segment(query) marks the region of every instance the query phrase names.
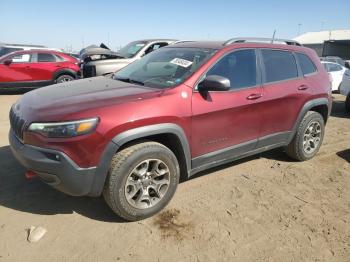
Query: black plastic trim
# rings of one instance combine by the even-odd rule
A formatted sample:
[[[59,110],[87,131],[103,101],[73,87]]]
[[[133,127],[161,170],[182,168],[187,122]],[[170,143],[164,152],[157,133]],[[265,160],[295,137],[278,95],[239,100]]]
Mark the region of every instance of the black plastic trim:
[[[158,124],[146,126],[128,130],[119,134],[113,138],[111,142],[107,146],[104,151],[100,159],[100,161],[96,171],[96,176],[95,176],[92,189],[89,195],[93,196],[97,196],[101,194],[103,189],[104,184],[107,176],[111,161],[113,157],[120,147],[129,142],[142,138],[154,135],[167,134],[172,134],[177,136],[180,141],[186,161],[186,168],[188,175],[191,169],[191,157],[189,144],[187,140],[186,136],[182,128],[176,124],[170,123],[164,123],[162,124]]]
[[[300,111],[297,119],[295,123],[288,141],[288,143],[291,142],[297,130],[297,129],[301,122],[303,118],[306,114],[311,109],[314,107],[322,105],[326,105],[328,109],[327,118],[329,118],[331,105],[329,104],[329,100],[326,98],[316,98],[305,103],[303,107]]]
[[[7,82],[1,82],[0,84],[0,88],[5,89],[24,88],[34,88],[41,87],[53,84],[54,82],[50,80],[39,80],[37,81],[25,81]]]
[[[71,75],[76,79],[78,78],[78,73],[71,69],[66,68],[62,68],[64,69],[61,69],[57,71],[53,74],[52,82],[54,83],[57,78],[61,75],[62,75],[66,74]]]
[[[15,136],[11,130],[9,134],[9,139],[12,152],[16,159],[26,168],[37,173],[39,177],[41,177],[44,182],[52,186],[58,190],[72,196],[81,196],[88,195],[91,189],[95,174],[96,167],[84,168],[79,167],[77,164],[64,153],[56,150],[41,148],[21,143]]]

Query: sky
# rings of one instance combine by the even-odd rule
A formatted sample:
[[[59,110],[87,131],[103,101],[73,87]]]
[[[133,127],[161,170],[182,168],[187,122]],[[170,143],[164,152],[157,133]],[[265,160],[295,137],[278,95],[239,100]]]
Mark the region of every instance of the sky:
[[[84,46],[103,42],[113,49],[117,49],[131,41],[146,38],[169,38],[189,40],[224,40],[234,37],[252,36],[263,37],[271,37],[275,29],[277,38],[292,38],[301,33],[312,31],[343,29],[350,29],[350,0],[296,0],[292,1],[274,0],[186,0],[155,0],[151,1],[133,0],[124,1],[112,0],[61,0],[57,1],[45,0],[0,0],[0,42],[26,44],[40,44],[57,48],[72,49],[78,51]]]

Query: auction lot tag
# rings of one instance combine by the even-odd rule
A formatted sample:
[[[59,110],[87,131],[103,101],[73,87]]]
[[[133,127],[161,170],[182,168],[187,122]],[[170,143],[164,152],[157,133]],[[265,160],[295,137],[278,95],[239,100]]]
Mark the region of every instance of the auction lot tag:
[[[174,59],[170,61],[170,63],[183,67],[187,68],[188,67],[194,62],[192,62],[184,59],[178,58],[174,58]]]

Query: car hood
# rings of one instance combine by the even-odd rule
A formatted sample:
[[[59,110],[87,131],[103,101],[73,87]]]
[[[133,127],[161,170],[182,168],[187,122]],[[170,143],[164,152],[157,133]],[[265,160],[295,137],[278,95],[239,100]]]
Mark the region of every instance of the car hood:
[[[59,84],[52,85],[29,92],[24,95],[16,106],[20,112],[21,117],[27,120],[38,121],[56,121],[65,120],[75,113],[103,107],[117,105],[123,103],[134,102],[150,98],[161,95],[162,89],[151,88],[124,82],[101,76],[92,78],[85,79]]]

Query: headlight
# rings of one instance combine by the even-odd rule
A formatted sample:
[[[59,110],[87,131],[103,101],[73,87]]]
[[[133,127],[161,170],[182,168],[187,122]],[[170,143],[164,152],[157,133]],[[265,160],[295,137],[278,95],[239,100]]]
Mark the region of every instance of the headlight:
[[[88,119],[73,121],[66,122],[46,123],[32,123],[27,130],[41,134],[47,137],[58,138],[62,138],[73,137],[90,133],[94,131],[99,121],[99,118],[92,118]]]

